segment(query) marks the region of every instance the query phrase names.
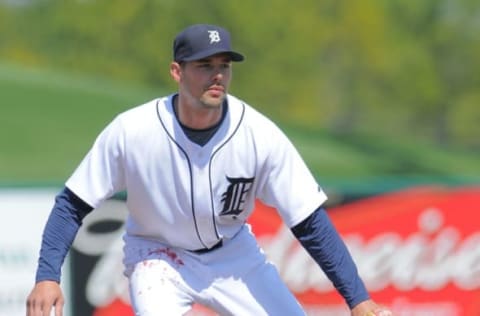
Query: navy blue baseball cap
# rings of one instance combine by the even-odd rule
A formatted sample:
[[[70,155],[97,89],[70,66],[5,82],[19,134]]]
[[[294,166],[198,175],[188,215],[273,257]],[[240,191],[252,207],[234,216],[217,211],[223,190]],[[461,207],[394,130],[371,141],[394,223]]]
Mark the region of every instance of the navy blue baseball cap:
[[[199,60],[220,53],[227,53],[231,56],[231,60],[236,62],[244,60],[244,56],[241,54],[232,50],[230,40],[230,35],[228,31],[218,26],[205,24],[196,24],[186,28],[176,36],[173,45],[173,57],[176,62]]]

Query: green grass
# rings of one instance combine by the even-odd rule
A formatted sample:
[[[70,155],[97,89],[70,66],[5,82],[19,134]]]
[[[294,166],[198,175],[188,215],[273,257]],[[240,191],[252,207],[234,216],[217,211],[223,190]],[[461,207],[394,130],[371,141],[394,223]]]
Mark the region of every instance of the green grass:
[[[63,182],[83,157],[99,132],[116,114],[134,105],[142,103],[156,96],[155,91],[139,87],[131,87],[125,84],[114,83],[96,78],[80,78],[48,72],[18,68],[10,65],[0,64],[0,89],[2,96],[0,123],[0,182]]]
[[[297,127],[287,127],[286,131],[318,178],[321,182],[334,191],[348,192],[352,194],[362,194],[374,192],[384,192],[416,185],[480,185],[480,155],[476,153],[449,150],[436,147],[430,144],[420,143],[407,139],[398,138],[394,140],[364,135],[360,136],[336,136],[325,133],[307,130]]]
[[[43,70],[29,69],[0,62],[1,113],[0,118],[0,183],[11,185],[17,183],[63,183],[83,157],[102,128],[117,114],[131,107],[167,93],[133,84],[92,77],[83,77]],[[320,181],[332,187],[343,190],[386,190],[417,183],[435,183],[463,184],[480,183],[480,155],[476,153],[455,152],[425,144],[420,144],[410,139],[383,139],[377,136],[340,136],[330,135],[321,130],[313,131],[289,126],[284,129]]]

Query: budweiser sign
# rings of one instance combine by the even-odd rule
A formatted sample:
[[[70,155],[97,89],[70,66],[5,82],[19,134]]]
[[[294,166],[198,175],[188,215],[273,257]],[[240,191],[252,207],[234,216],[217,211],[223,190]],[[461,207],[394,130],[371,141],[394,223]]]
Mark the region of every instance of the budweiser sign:
[[[344,239],[357,264],[360,273],[374,299],[391,307],[397,315],[443,315],[447,316],[480,315],[480,222],[477,218],[480,207],[480,188],[445,189],[439,188],[418,188],[369,198],[334,208],[329,211],[332,220]],[[272,261],[276,262],[284,279],[300,300],[313,314],[330,315],[349,315],[347,310],[342,311],[342,300],[332,287],[330,282],[304,250],[297,243],[288,229],[283,226],[277,218],[272,225],[272,219],[277,217],[272,209],[262,211],[271,213],[269,220],[252,223],[259,229],[260,241]]]
[[[374,300],[390,307],[396,315],[405,316],[476,316],[480,315],[480,222],[477,218],[480,210],[480,187],[451,189],[441,188],[418,188],[376,196],[328,209],[331,218],[347,245]],[[294,238],[290,230],[283,225],[275,210],[258,203],[250,223],[269,259],[275,263],[285,281],[299,299],[309,315],[350,315],[343,300],[320,269]],[[107,248],[96,250],[100,257],[90,274],[86,296],[96,309],[95,316],[129,316],[134,315],[129,308],[126,281],[111,273],[114,268],[119,273],[122,253],[119,233],[112,242],[96,243]],[[200,307],[196,307],[191,315],[215,315]],[[79,239],[92,237],[79,235]],[[82,241],[75,242],[81,247]]]

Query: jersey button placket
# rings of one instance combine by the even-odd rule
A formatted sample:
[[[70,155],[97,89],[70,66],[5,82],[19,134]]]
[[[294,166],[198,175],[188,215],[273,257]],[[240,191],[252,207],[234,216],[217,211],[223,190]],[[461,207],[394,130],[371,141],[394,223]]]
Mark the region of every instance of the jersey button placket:
[[[197,158],[193,165],[193,199],[194,199],[196,223],[200,237],[206,247],[210,247],[218,242],[219,236],[218,236],[213,218],[211,206],[212,205],[211,201],[210,178],[208,174],[209,170],[208,162],[209,158],[203,150],[199,150],[195,155]]]

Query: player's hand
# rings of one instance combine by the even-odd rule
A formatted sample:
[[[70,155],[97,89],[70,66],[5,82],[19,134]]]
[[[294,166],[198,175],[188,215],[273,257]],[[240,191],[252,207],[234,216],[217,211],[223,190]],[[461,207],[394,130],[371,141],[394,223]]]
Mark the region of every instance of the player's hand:
[[[377,304],[372,300],[367,300],[360,303],[354,307],[351,311],[351,315],[354,316],[394,316],[392,312],[388,309]]]
[[[60,286],[57,282],[53,281],[39,281],[34,287],[28,297],[26,302],[27,316],[49,316],[53,308],[55,309],[55,316],[62,316],[63,314],[64,297]]]

